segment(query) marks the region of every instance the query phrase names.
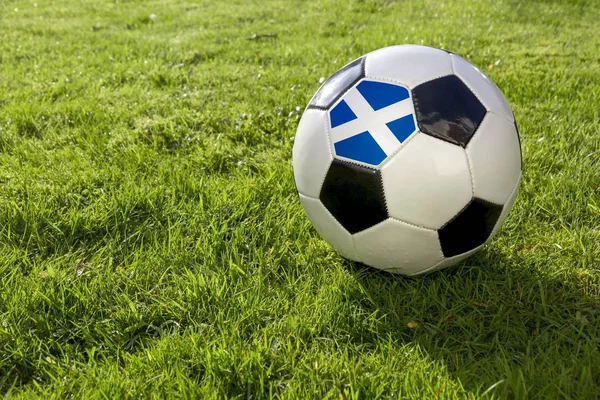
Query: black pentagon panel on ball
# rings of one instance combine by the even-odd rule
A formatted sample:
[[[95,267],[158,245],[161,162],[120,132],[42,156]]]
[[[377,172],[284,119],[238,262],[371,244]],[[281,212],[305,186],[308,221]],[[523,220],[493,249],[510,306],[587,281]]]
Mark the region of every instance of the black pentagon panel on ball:
[[[381,180],[380,171],[345,161],[334,159],[327,173],[320,192],[320,200],[342,226],[352,234],[366,229],[387,219],[388,215]]]
[[[445,257],[452,257],[472,250],[486,242],[494,228],[504,206],[495,204],[476,198],[474,198],[458,215],[444,226],[438,230],[438,233],[443,253]]]
[[[417,122],[421,132],[454,144],[465,147],[478,128],[486,113],[486,109],[470,89],[456,75],[449,75],[423,83],[414,88],[412,92]]]
[[[364,56],[348,64],[328,78],[319,89],[310,102],[308,108],[328,109],[342,95],[357,82],[364,77]]]

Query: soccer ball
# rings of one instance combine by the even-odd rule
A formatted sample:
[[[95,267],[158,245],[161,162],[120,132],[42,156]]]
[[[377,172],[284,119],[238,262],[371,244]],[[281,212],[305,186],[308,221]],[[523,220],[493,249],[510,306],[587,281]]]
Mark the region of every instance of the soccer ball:
[[[507,216],[515,199],[521,175],[521,150],[515,119],[509,104],[494,83],[472,64],[457,55],[441,50],[417,45],[402,45],[379,49],[349,63],[325,81],[310,101],[298,125],[293,150],[294,177],[302,206],[317,232],[344,257],[376,268],[405,275],[417,275],[449,266],[475,253],[494,236]]]

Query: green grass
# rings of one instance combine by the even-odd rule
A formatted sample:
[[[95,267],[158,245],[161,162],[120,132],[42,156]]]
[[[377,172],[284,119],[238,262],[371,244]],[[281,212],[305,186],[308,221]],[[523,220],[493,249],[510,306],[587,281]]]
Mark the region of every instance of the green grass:
[[[55,398],[226,398],[434,398],[597,399],[600,394],[600,10],[598,1],[349,0],[293,1],[112,1],[1,1],[0,6],[0,396]],[[347,263],[320,239],[302,212],[293,184],[291,149],[300,112],[324,78],[355,57],[382,46],[410,42],[444,48],[465,56],[488,73],[510,100],[521,131],[524,171],[520,195],[502,231],[483,251],[455,268],[416,279],[395,276]]]

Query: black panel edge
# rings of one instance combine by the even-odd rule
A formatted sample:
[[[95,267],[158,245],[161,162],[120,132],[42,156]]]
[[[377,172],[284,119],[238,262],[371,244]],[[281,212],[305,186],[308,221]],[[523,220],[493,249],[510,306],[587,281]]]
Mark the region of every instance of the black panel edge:
[[[313,109],[326,110],[348,91],[348,89],[352,87],[359,81],[365,77],[365,63],[366,55],[356,59],[345,65],[337,71],[326,80],[324,82],[313,96],[308,105],[306,109]],[[359,76],[355,79],[345,88],[341,91],[333,98],[326,104],[314,104],[315,99],[318,99],[320,93],[327,84],[332,78],[345,71],[357,65],[360,64],[361,71]]]
[[[438,135],[435,133],[433,133],[423,129],[420,125],[419,121],[417,121],[417,125],[419,132],[420,132],[428,136],[441,141],[452,144],[453,145],[461,147],[464,149],[466,149],[468,142],[464,145],[460,142],[448,137],[442,135]]]
[[[517,123],[515,118],[514,120],[514,124],[517,135],[518,143],[519,143],[520,161],[520,169],[522,172],[523,168],[523,160],[522,147],[521,142],[520,135]],[[514,119],[514,114],[513,117]]]
[[[324,111],[326,111],[329,109],[326,107],[318,106],[316,105],[308,104],[307,109],[312,109]]]
[[[441,230],[446,227],[462,214],[466,209],[470,207],[472,203],[477,202],[485,204],[494,207],[499,207],[501,211],[504,207],[504,205],[495,203],[478,197],[472,197],[468,203],[453,217],[441,227],[437,230]]]
[[[365,165],[359,164],[359,163],[334,157],[332,161],[332,165],[333,163],[344,164],[348,164],[349,166],[362,168],[367,169],[373,171],[377,171],[377,168],[372,167]]]
[[[437,230],[439,231],[444,229],[445,228],[461,215],[475,200],[475,199],[476,198],[472,197],[463,208],[459,211],[448,221],[441,227]]]
[[[383,201],[386,213],[388,215],[388,219],[390,217],[389,208],[388,210],[387,199],[385,189],[383,183],[383,179],[381,171],[381,169],[376,169],[376,174],[380,188],[382,196],[383,196]]]
[[[473,197],[472,201],[482,203],[490,206],[494,206],[502,208],[505,205],[496,203],[477,197]]]
[[[505,204],[499,204],[486,200],[482,199],[478,197],[474,197],[473,200],[475,202],[486,205],[491,209],[494,209],[495,217],[495,219],[491,229],[490,230],[487,236],[486,241],[490,238],[491,233],[492,233],[494,228],[498,222],[498,220],[504,209]]]

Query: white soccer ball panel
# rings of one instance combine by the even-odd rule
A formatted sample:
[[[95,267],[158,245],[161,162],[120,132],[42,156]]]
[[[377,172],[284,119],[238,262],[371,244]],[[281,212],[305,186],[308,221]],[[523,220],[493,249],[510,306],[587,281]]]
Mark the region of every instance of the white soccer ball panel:
[[[521,157],[519,139],[514,123],[509,121],[505,118],[492,113],[487,113],[477,131],[467,146],[466,151],[471,164],[473,181],[473,189],[475,197],[497,204],[502,205],[506,202],[519,180],[521,171]]]
[[[405,275],[416,275],[439,262],[443,257],[436,231],[413,226],[393,219],[388,219],[366,230],[354,235],[356,249],[360,261],[376,268]]]
[[[499,217],[493,230],[488,241],[495,236],[500,229],[504,222],[508,216],[516,199],[518,195],[518,188],[519,184],[517,183],[511,193],[508,199],[504,205],[502,212]],[[520,175],[519,178],[520,180]]]
[[[383,48],[366,55],[365,70],[366,77],[371,77],[392,80],[412,88],[427,81],[443,76],[452,74],[452,64],[448,53],[442,50],[432,48],[424,46],[412,45],[402,45]]]
[[[358,260],[352,237],[328,211],[319,199],[312,198],[299,194],[300,201],[309,219],[320,236],[344,257],[354,261]]]
[[[419,132],[407,142],[405,146],[382,168],[382,178],[389,216],[419,226],[431,229],[438,229],[450,220],[469,203],[472,197],[471,177],[466,155],[463,148],[426,135]]]
[[[504,116],[514,121],[514,116],[510,107],[504,96],[495,84],[483,73],[471,63],[461,57],[454,54],[450,54],[453,69],[455,74],[463,80],[471,89],[488,110]]]
[[[328,138],[328,131],[327,112],[316,109],[306,109],[299,123],[297,130],[293,148],[293,167],[295,180],[298,191],[306,196],[318,198],[321,188],[322,183],[333,158],[330,149]]]

